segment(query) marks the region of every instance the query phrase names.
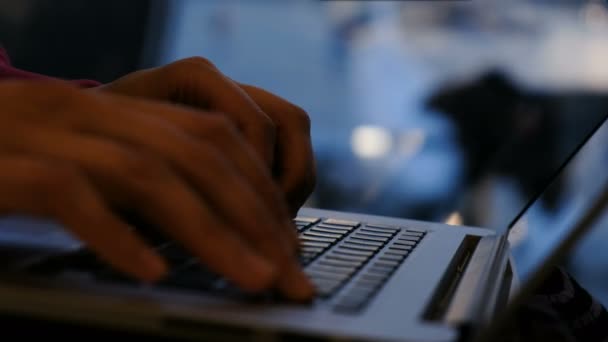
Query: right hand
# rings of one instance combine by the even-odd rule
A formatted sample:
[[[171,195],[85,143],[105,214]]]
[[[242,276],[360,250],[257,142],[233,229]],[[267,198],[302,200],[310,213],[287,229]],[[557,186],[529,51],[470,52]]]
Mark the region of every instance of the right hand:
[[[88,92],[60,82],[3,81],[0,85],[0,162],[0,215],[22,214],[54,218],[108,263],[120,271],[146,282],[153,282],[165,276],[168,265],[111,208],[127,208],[160,227],[208,267],[247,291],[258,291],[275,287],[290,299],[303,300],[312,297],[313,287],[298,265],[293,235],[295,228],[289,217],[287,205],[268,170],[229,121],[221,115],[148,100],[136,99],[118,95]],[[205,134],[194,137],[172,123],[187,120]]]

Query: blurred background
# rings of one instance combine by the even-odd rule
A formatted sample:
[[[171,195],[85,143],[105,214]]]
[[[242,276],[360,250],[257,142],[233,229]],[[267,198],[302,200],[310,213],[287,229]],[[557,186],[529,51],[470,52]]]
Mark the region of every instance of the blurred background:
[[[608,9],[606,1],[580,0],[391,1],[241,0],[118,0],[92,1],[0,0],[0,41],[18,67],[63,78],[88,78],[106,82],[136,69],[160,65],[191,56],[204,56],[216,64],[221,71],[240,81],[261,86],[306,109],[312,120],[312,132],[318,170],[318,185],[307,206],[475,226],[504,229],[542,188],[577,146],[608,113]],[[608,253],[608,225],[601,224],[579,244],[566,264],[575,277],[604,303],[608,304]],[[590,181],[594,172],[606,173],[608,136],[598,158],[586,160],[586,174],[572,175]],[[542,198],[547,216],[561,204],[560,189]],[[530,229],[527,249],[543,243],[543,229]]]

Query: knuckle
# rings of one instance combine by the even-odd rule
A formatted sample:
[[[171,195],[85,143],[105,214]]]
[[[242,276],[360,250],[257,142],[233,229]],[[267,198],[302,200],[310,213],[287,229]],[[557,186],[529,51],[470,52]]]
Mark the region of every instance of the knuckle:
[[[163,180],[166,176],[165,167],[158,161],[154,158],[148,156],[143,153],[133,153],[121,151],[115,151],[112,157],[114,166],[121,175],[129,179],[146,182]]]
[[[236,126],[229,118],[224,115],[218,114],[216,115],[212,115],[208,117],[206,125],[209,125],[211,130],[221,135],[228,135],[233,134],[237,131]]]
[[[216,68],[214,64],[208,59],[204,57],[198,56],[194,56],[192,57],[186,58],[182,60],[177,62],[176,65],[191,67],[192,66],[199,66],[197,67],[203,66],[203,67],[215,69]]]
[[[200,56],[193,56],[186,59],[184,60],[191,63],[204,65],[209,66],[214,66],[214,64],[208,59],[204,57]]]
[[[238,129],[234,122],[224,115],[220,114],[211,114],[203,118],[202,116],[193,121],[193,128],[196,133],[208,140],[212,141],[218,144],[225,144],[234,139],[235,139],[238,134]]]
[[[212,62],[205,58],[196,56],[198,57],[191,57],[174,62],[161,68],[163,77],[167,82],[193,82],[193,79],[202,72],[206,72],[205,76],[212,76],[218,70]]]
[[[310,117],[306,111],[300,107],[292,104],[289,111],[291,115],[293,120],[297,123],[298,126],[302,127],[305,131],[309,131],[311,126],[311,121]]]

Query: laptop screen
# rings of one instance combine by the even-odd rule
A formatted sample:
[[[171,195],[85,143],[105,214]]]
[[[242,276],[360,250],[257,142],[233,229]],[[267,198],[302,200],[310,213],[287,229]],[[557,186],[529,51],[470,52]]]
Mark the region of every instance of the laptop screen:
[[[598,196],[608,181],[608,122],[605,118],[591,135],[570,158],[558,172],[556,177],[552,182],[528,208],[510,225],[509,240],[512,246],[516,270],[522,282],[526,281],[560,245],[567,238],[572,234],[578,220],[585,215],[591,205],[592,200]]]

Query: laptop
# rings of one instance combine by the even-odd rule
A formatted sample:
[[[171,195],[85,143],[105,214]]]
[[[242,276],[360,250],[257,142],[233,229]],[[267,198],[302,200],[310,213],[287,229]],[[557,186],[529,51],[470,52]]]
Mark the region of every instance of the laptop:
[[[176,338],[211,340],[292,340],[297,338],[319,340],[390,341],[496,341],[516,318],[516,312],[552,268],[594,224],[602,214],[608,197],[608,173],[596,173],[584,164],[607,151],[608,123],[604,119],[576,149],[552,179],[551,183],[503,230],[490,229],[308,208],[303,208],[295,220],[302,244],[301,263],[318,290],[318,295],[312,303],[290,303],[272,293],[246,294],[209,271],[176,245],[151,231],[141,231],[174,266],[170,276],[158,284],[142,285],[122,276],[98,261],[83,245],[53,223],[18,217],[5,219],[0,227],[0,258],[4,266],[0,278],[0,313],[6,316],[33,317],[59,323],[69,323]],[[556,211],[545,209],[543,199],[558,188],[564,189]],[[545,231],[544,244],[527,251],[525,243],[535,231]],[[572,180],[577,172],[583,174],[576,183]],[[535,226],[535,222],[544,222],[542,227]]]

